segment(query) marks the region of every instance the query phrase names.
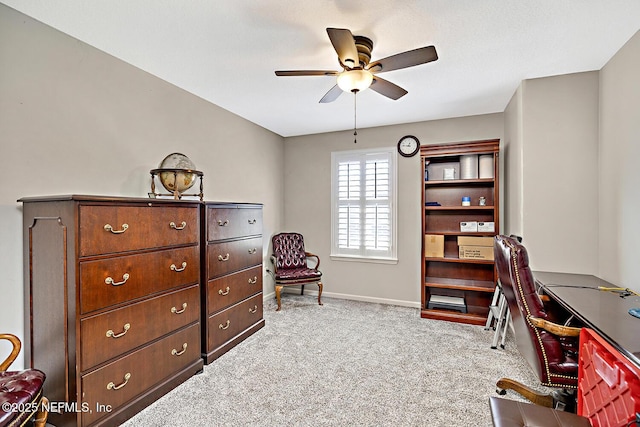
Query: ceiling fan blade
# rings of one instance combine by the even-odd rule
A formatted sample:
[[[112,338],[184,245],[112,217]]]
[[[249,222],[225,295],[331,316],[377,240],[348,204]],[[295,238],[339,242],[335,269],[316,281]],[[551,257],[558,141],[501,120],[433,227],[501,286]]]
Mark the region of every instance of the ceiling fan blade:
[[[377,76],[373,76],[373,82],[369,88],[391,99],[396,100],[409,93],[404,89],[392,83]]]
[[[338,85],[334,85],[323,97],[319,102],[320,103],[329,103],[335,101],[340,95],[343,92]]]
[[[326,70],[292,70],[288,71],[275,71],[276,76],[334,76],[338,74],[338,71]]]
[[[438,59],[438,55],[434,46],[427,46],[387,57],[373,62],[368,65],[367,69],[374,73],[385,72],[410,67],[434,61]]]
[[[332,44],[338,55],[341,64],[345,65],[351,69],[359,64],[359,57],[354,38],[350,30],[346,29],[330,28],[326,28],[327,32]]]

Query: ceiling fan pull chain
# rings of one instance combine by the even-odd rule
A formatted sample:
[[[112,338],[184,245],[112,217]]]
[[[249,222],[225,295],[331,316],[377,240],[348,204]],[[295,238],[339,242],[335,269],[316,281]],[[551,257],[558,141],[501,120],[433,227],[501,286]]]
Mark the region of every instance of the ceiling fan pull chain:
[[[357,94],[358,90],[353,90],[354,96],[354,144],[357,143]]]

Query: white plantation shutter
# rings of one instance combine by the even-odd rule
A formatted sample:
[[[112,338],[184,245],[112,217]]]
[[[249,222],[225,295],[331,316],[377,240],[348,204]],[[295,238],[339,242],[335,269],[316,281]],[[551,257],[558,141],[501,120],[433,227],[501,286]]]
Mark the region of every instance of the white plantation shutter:
[[[361,189],[361,171],[360,162],[347,160],[338,164],[338,175],[337,179],[338,191],[338,220],[337,224],[338,228],[337,234],[338,240],[337,244],[339,248],[346,249],[359,250],[361,243],[361,228],[360,223],[361,209],[359,201]]]
[[[364,233],[364,246],[367,251],[378,251],[379,254],[384,255],[390,250],[390,194],[389,186],[390,182],[389,171],[389,159],[375,159],[366,161],[365,172],[365,187],[364,200],[365,204]]]
[[[395,158],[393,148],[382,150],[363,150],[332,153],[333,175],[332,183],[333,209],[333,223],[332,255],[388,259],[395,258],[394,230],[395,182]]]

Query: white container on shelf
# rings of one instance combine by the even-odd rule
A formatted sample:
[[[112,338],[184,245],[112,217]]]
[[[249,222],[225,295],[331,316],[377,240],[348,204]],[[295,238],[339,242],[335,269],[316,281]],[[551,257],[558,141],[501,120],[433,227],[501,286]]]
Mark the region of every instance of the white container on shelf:
[[[460,158],[460,179],[478,179],[478,155],[461,155]]]
[[[465,222],[460,222],[460,231],[463,232],[477,232],[478,230],[478,222],[476,221],[469,221]]]
[[[444,168],[443,173],[443,179],[446,180],[454,180],[455,178],[455,169],[453,168]]]
[[[487,155],[480,155],[478,160],[479,166],[479,178],[483,179],[494,178],[494,156],[491,154]]]
[[[478,232],[495,232],[495,222],[478,222],[477,229]]]

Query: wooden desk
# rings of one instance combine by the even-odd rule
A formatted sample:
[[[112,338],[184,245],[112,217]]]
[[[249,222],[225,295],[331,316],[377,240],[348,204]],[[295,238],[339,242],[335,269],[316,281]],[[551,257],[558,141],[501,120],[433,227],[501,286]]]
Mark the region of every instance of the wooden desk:
[[[640,318],[633,317],[628,312],[630,308],[640,307],[640,297],[632,295],[621,299],[618,293],[598,290],[598,286],[611,287],[617,286],[591,275],[542,272],[533,272],[537,285],[543,289],[544,293],[556,301],[587,326],[594,330],[631,361],[640,368]]]

